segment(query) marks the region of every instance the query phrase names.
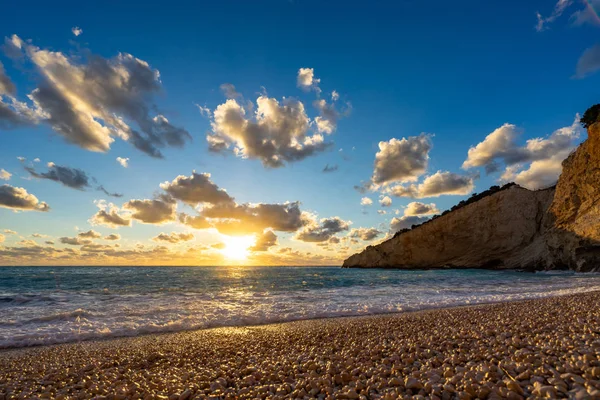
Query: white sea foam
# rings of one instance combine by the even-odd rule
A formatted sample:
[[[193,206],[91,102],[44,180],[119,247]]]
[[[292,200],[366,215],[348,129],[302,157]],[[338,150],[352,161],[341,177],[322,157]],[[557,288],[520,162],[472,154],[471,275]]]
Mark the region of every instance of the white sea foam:
[[[104,272],[85,278],[75,274],[91,274],[90,271],[59,271],[66,287],[56,288],[41,287],[35,292],[35,284],[20,283],[0,286],[0,348],[71,342],[101,338],[230,326],[253,325],[306,319],[388,313],[536,298],[600,290],[600,275],[558,274],[525,274],[482,271],[365,271],[330,269],[271,269],[247,272],[247,276],[241,277],[218,270],[191,270],[182,275],[180,270],[174,267],[173,271],[160,271],[148,279],[141,271],[134,271],[135,280],[124,283],[123,272],[115,271],[107,278]]]

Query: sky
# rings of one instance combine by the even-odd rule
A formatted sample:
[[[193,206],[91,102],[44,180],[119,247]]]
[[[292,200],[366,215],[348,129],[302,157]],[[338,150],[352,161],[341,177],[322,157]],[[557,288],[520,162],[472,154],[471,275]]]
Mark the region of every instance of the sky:
[[[147,2],[143,5],[29,2],[29,12],[0,15],[0,265],[340,265],[346,257],[446,210],[477,192],[513,181],[532,190],[552,186],[561,172],[561,162],[586,136],[578,117],[596,102],[600,78],[600,0],[462,1],[327,2],[275,0],[271,1]]]

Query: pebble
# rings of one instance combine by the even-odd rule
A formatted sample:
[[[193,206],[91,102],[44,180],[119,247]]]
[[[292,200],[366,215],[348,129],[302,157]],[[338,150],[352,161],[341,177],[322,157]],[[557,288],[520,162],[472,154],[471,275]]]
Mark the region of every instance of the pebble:
[[[587,399],[600,397],[600,291],[546,299],[379,316],[327,319],[250,327],[224,328],[88,342],[24,349],[0,350],[0,400],[31,398],[68,400],[94,398],[99,400],[136,399],[140,400],[257,399],[313,398],[320,399],[416,399],[449,400],[549,398]]]

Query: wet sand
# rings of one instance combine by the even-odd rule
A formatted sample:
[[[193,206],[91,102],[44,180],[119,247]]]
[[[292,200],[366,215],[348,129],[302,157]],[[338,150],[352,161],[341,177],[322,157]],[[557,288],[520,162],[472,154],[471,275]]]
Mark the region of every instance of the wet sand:
[[[382,399],[412,398],[451,399],[515,399],[534,397],[600,398],[600,292],[543,299],[377,316],[313,320],[251,327],[223,328],[0,351],[0,399],[31,398],[80,399],[86,398],[129,399],[255,398]]]

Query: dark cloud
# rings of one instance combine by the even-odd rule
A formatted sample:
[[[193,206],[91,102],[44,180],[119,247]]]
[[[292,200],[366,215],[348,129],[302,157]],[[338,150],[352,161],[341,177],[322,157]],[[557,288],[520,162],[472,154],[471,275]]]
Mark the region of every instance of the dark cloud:
[[[93,242],[89,239],[83,239],[79,237],[63,237],[59,238],[59,243],[66,244],[76,246],[88,244],[90,244]]]
[[[596,45],[585,50],[579,59],[576,68],[575,77],[580,79],[588,76],[600,70],[600,44],[596,44]]]
[[[382,234],[383,232],[375,228],[355,228],[350,231],[349,236],[353,238],[359,238],[364,241],[370,241],[376,238]]]
[[[172,199],[166,196],[161,197],[163,198],[150,200],[131,200],[125,203],[122,208],[127,211],[131,212],[131,218],[147,224],[162,224],[176,220],[176,202]]]
[[[3,64],[0,61],[0,95],[9,95],[14,96],[16,92],[16,88],[14,84],[6,74]]]
[[[338,217],[332,217],[330,218],[324,218],[319,221],[313,221],[305,226],[305,227],[296,234],[296,239],[307,242],[323,242],[328,240],[333,236],[338,233],[349,230],[350,222],[345,221]]]
[[[25,169],[33,176],[40,179],[46,179],[58,182],[68,187],[79,190],[83,190],[90,186],[90,179],[86,173],[80,169],[67,167],[54,164],[55,163],[48,163],[48,172],[37,173],[34,168],[25,166]]]
[[[427,204],[420,202],[410,202],[406,207],[403,215],[407,216],[430,215],[439,213],[439,211],[434,203]]]
[[[258,236],[254,245],[248,250],[255,251],[268,251],[270,247],[277,246],[277,236],[272,230],[268,230]]]
[[[233,204],[233,198],[224,190],[220,188],[210,180],[210,174],[206,173],[200,174],[193,172],[191,177],[180,175],[171,182],[166,182],[160,185],[162,189],[174,198],[182,201],[193,206],[199,203],[219,204],[224,203]]]
[[[178,216],[179,221],[183,224],[187,226],[191,227],[195,229],[207,229],[213,226],[208,222],[206,218],[202,216],[191,216],[185,213],[180,213]]]
[[[119,193],[112,193],[106,190],[103,185],[101,185],[97,187],[97,191],[98,190],[104,193],[108,196],[119,198],[123,197],[123,194]]]
[[[400,217],[394,217],[390,224],[390,230],[392,234],[403,229],[410,229],[413,225],[417,225],[421,224],[429,219],[429,217],[415,216],[404,216]]]
[[[331,165],[327,164],[323,169],[322,171],[323,173],[327,173],[334,172],[338,170],[338,166],[337,164],[329,166]]]
[[[33,210],[47,212],[50,208],[46,202],[40,202],[36,196],[27,192],[25,188],[15,187],[5,184],[0,187],[0,207],[1,207],[19,210]]]
[[[161,232],[159,235],[153,238],[154,241],[160,241],[172,243],[174,244],[186,241],[190,241],[194,239],[194,235],[190,233],[179,233],[173,232],[169,234],[163,233]]]

